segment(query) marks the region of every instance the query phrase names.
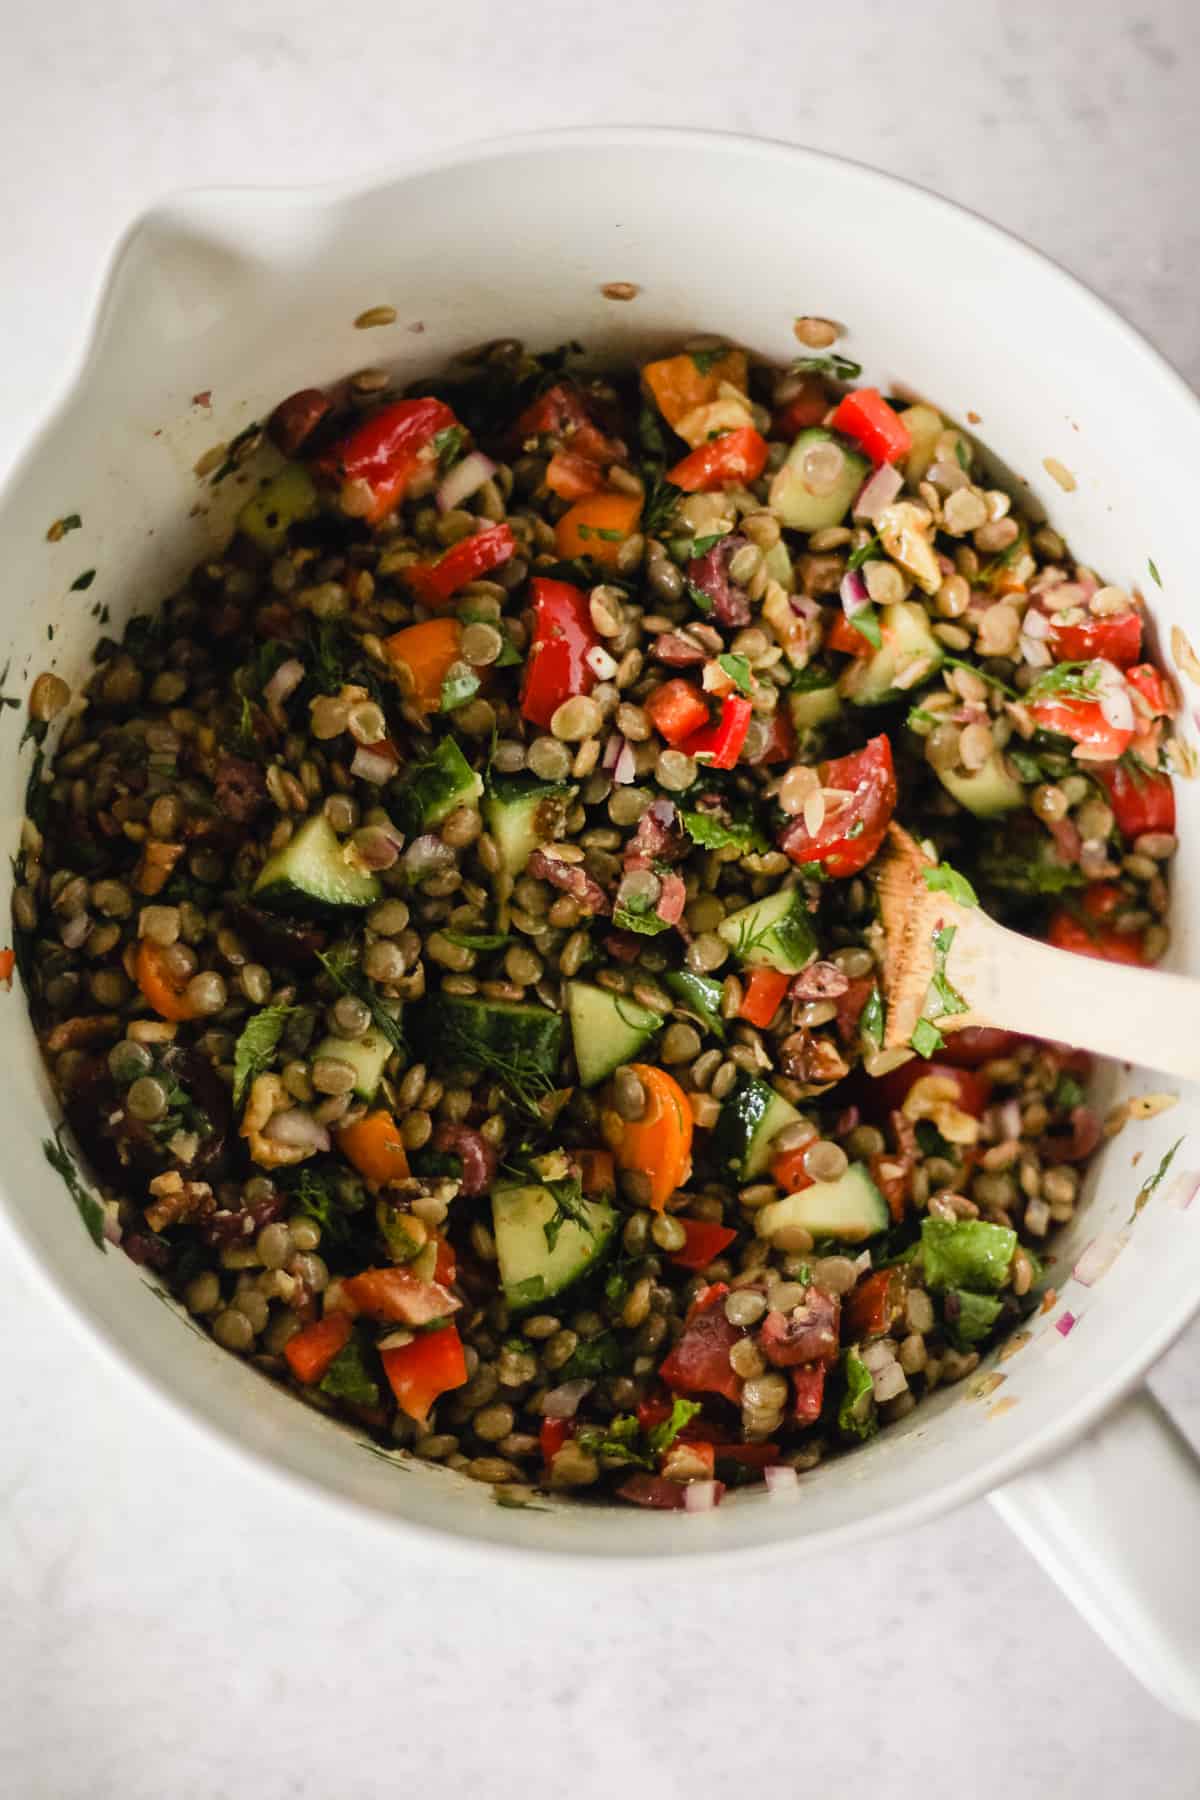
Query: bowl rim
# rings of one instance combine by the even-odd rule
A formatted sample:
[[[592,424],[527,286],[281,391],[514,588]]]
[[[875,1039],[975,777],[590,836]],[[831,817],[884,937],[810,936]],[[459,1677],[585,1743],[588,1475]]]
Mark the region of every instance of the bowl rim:
[[[238,1434],[234,1424],[179,1393],[166,1376],[116,1343],[105,1320],[85,1313],[69,1296],[52,1261],[35,1246],[9,1202],[0,1176],[0,1228],[16,1246],[35,1286],[50,1294],[81,1336],[164,1410],[187,1425],[240,1469],[248,1466],[293,1493],[338,1510],[395,1543],[397,1536],[483,1561],[502,1555],[540,1561],[553,1557],[557,1568],[597,1563],[632,1571],[653,1558],[658,1566],[690,1571],[698,1563],[737,1558],[743,1564],[844,1548],[866,1536],[909,1529],[999,1487],[1027,1468],[1060,1453],[1138,1385],[1200,1307],[1200,1293],[1166,1311],[1157,1329],[1134,1345],[1119,1375],[1070,1403],[1012,1447],[982,1456],[957,1476],[859,1521],[753,1544],[681,1538],[666,1556],[655,1542],[615,1551],[597,1546],[502,1542],[467,1525],[447,1527],[384,1509],[274,1456]],[[1200,401],[1175,366],[1113,306],[1054,258],[977,212],[927,187],[855,159],[783,140],[730,131],[626,124],[553,128],[468,140],[366,172],[322,182],[197,184],[171,190],[141,210],[121,232],[86,290],[74,352],[63,357],[61,379],[0,472],[0,505],[67,414],[93,360],[112,305],[120,268],[141,233],[177,209],[230,199],[270,206],[326,208],[434,174],[510,157],[582,148],[649,149],[664,145],[786,164],[849,170],[867,189],[918,198],[930,213],[1053,278],[1102,329],[1122,339],[1124,349],[1173,402],[1200,417]]]

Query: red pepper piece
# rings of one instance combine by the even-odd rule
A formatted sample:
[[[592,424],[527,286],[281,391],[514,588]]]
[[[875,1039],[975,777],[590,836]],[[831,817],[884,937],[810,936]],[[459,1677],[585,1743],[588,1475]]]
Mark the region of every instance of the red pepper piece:
[[[792,1374],[795,1395],[794,1418],[801,1426],[814,1424],[819,1420],[823,1403],[826,1366],[823,1362],[794,1368]]]
[[[762,966],[748,970],[743,1000],[738,1016],[760,1029],[768,1028],[790,986],[792,977],[772,968]]]
[[[902,1108],[906,1096],[917,1081],[933,1076],[953,1083],[956,1091],[953,1102],[958,1108],[976,1118],[981,1117],[989,1098],[991,1084],[981,1075],[967,1068],[953,1066],[939,1059],[931,1061],[915,1058],[890,1072],[874,1080],[873,1089],[883,1110],[890,1111]]]
[[[856,874],[869,863],[879,849],[896,804],[897,792],[890,742],[885,734],[870,740],[859,752],[819,765],[820,786],[849,794],[850,798],[836,807],[828,806],[823,821],[814,834],[810,832],[801,817],[786,825],[779,839],[780,847],[797,863],[818,862],[831,877],[845,877]]]
[[[853,1341],[884,1336],[904,1313],[908,1285],[906,1267],[898,1267],[876,1271],[859,1283],[847,1299],[843,1312],[843,1323],[846,1336]]]
[[[451,1324],[418,1335],[411,1344],[381,1351],[381,1362],[399,1408],[418,1422],[424,1422],[434,1401],[442,1394],[463,1385],[468,1378],[463,1347],[456,1327]]]
[[[509,525],[501,522],[457,542],[435,562],[410,565],[402,573],[416,597],[432,609],[445,605],[460,588],[508,562],[516,550],[516,541]]]
[[[351,481],[365,484],[372,498],[365,516],[368,524],[378,524],[402,499],[413,476],[436,434],[458,424],[450,407],[433,397],[397,401],[382,408],[343,440],[326,451],[313,465],[317,473],[334,482]]]
[[[912,447],[912,440],[906,425],[877,389],[865,388],[847,394],[838,405],[832,420],[833,429],[854,438],[876,465],[895,462],[908,455]]]
[[[702,728],[689,737],[679,746],[687,755],[703,760],[712,768],[729,769],[735,766],[746,737],[752,713],[751,701],[738,696],[724,697],[719,720]]]
[[[554,1457],[565,1443],[569,1434],[568,1420],[544,1417],[540,1425],[539,1440],[543,1463],[548,1467],[552,1462]]]
[[[765,469],[769,446],[760,433],[751,427],[742,427],[728,432],[713,441],[700,445],[670,469],[666,479],[687,493],[716,491],[729,484],[747,484],[757,479]]]
[[[713,1262],[736,1237],[736,1230],[711,1222],[681,1218],[678,1222],[683,1226],[686,1236],[684,1247],[669,1257],[670,1261],[680,1267],[699,1272]]]
[[[1061,614],[1049,613],[1050,626],[1047,639],[1057,661],[1089,661],[1101,657],[1124,669],[1136,662],[1141,650],[1143,623],[1141,613],[1132,607],[1122,613],[1099,616],[1089,613],[1082,619],[1067,623]]]
[[[1096,778],[1106,790],[1117,825],[1126,839],[1131,840],[1145,833],[1174,833],[1176,825],[1176,810],[1174,790],[1170,777],[1161,772],[1128,767],[1118,762],[1098,766],[1094,771]]]
[[[304,1326],[284,1345],[284,1356],[296,1378],[306,1384],[315,1383],[322,1378],[337,1355],[344,1348],[352,1333],[352,1322],[346,1313],[331,1313]]]
[[[729,1351],[744,1334],[727,1320],[720,1302],[728,1291],[726,1284],[718,1283],[710,1286],[699,1295],[689,1311],[684,1331],[660,1369],[661,1378],[672,1390],[687,1393],[713,1392],[724,1396],[735,1404],[740,1404],[742,1382],[729,1364]]]
[[[1055,912],[1047,931],[1048,941],[1058,947],[1103,960],[1144,967],[1147,963],[1141,932],[1121,933],[1110,922],[1115,914],[1132,904],[1130,895],[1116,884],[1095,883],[1085,890],[1080,903],[1082,918],[1065,908]]]
[[[701,693],[683,678],[673,678],[652,693],[643,706],[655,728],[670,745],[677,747],[700,728],[706,725],[708,720],[708,707]]]
[[[568,698],[589,693],[597,678],[586,661],[588,652],[600,642],[592,625],[587,597],[573,584],[536,576],[530,584],[535,620],[533,639],[527,659],[521,695],[521,714],[532,722],[548,730],[555,710]]]

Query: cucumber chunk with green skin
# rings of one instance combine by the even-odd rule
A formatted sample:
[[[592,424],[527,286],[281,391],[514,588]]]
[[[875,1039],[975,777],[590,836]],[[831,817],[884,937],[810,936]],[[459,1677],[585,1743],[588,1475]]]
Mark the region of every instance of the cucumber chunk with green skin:
[[[801,689],[792,688],[787,695],[787,704],[792,723],[797,732],[815,730],[837,718],[843,709],[843,701],[835,678],[831,677],[828,684]]]
[[[493,1231],[505,1301],[514,1309],[535,1306],[555,1296],[594,1269],[613,1241],[618,1222],[615,1209],[606,1200],[586,1199],[577,1203],[582,1218],[562,1217],[553,1194],[544,1185],[500,1185],[492,1191]]]
[[[766,966],[785,974],[797,974],[814,958],[817,946],[806,897],[799,887],[783,889],[729,915],[718,925],[718,934],[746,967]]]
[[[563,1034],[563,1016],[543,1006],[447,994],[443,991],[427,1000],[416,1013],[413,1032],[425,1059],[442,1068],[478,1068],[484,1075],[514,1086],[529,1084],[547,1091],[557,1084]]]
[[[708,977],[684,970],[666,972],[662,978],[667,989],[702,1027],[707,1032],[723,1043],[726,1039],[726,1026],[720,1010],[723,996],[723,984]]]
[[[623,994],[617,994],[585,982],[573,981],[567,985],[567,1007],[580,1082],[585,1087],[591,1087],[606,1079],[617,1067],[634,1059],[638,1053],[661,1028],[664,1021],[660,1015]]]
[[[744,1074],[723,1104],[713,1133],[712,1152],[720,1169],[743,1181],[752,1179],[768,1167],[774,1138],[787,1126],[797,1123],[802,1115],[760,1078]]]
[[[406,772],[396,820],[408,836],[413,837],[436,826],[459,806],[473,804],[483,792],[482,778],[471,768],[455,740],[446,736],[430,754]]]
[[[510,885],[524,870],[534,849],[561,836],[568,810],[578,790],[574,784],[546,783],[520,776],[491,778],[483,804],[485,823],[499,853],[500,873]]]
[[[253,886],[253,896],[260,905],[275,911],[292,914],[310,914],[331,911],[355,911],[370,906],[381,897],[382,889],[378,878],[347,861],[347,845],[338,839],[324,813],[318,813],[303,823],[286,845],[266,860]]]
[[[945,649],[932,634],[929,617],[924,608],[914,602],[904,601],[882,606],[879,615],[881,646],[870,656],[856,659],[841,677],[841,691],[855,706],[866,707],[887,704],[904,698],[906,690],[896,687],[896,680],[917,663],[927,664],[922,680],[935,673],[944,660]]]
[[[267,480],[242,507],[237,516],[237,527],[263,551],[274,552],[281,548],[292,525],[314,516],[318,508],[317,490],[308,469],[299,464],[288,464]]]
[[[371,1030],[359,1038],[350,1040],[332,1036],[323,1039],[310,1054],[311,1062],[322,1058],[335,1059],[352,1066],[355,1074],[354,1094],[359,1098],[368,1101],[373,1099],[378,1090],[384,1069],[393,1051],[392,1043],[380,1032]]]
[[[891,1221],[887,1204],[864,1164],[849,1165],[843,1175],[834,1181],[816,1182],[804,1189],[767,1204],[756,1216],[756,1229],[767,1237],[782,1226],[799,1226],[810,1232],[814,1240],[831,1239],[848,1244],[861,1243],[888,1229]]]
[[[848,448],[824,428],[815,427],[800,433],[792,445],[787,458],[771,482],[768,505],[777,518],[788,528],[809,532],[840,525],[870,472],[870,464],[858,453]],[[826,486],[826,478],[819,479],[815,490],[807,480],[807,459],[811,451],[829,444],[841,450],[844,461],[832,484]]]
[[[962,773],[952,769],[937,768],[936,773],[943,784],[955,799],[977,817],[986,818],[1023,808],[1026,804],[1025,792],[1020,782],[1009,769],[1001,752],[995,749],[981,769],[971,773]]]
[[[1017,1244],[1016,1232],[1011,1229],[977,1220],[950,1220],[928,1217],[922,1222],[921,1251],[927,1286],[934,1290],[955,1287],[978,1293],[1000,1292],[1007,1282]]]

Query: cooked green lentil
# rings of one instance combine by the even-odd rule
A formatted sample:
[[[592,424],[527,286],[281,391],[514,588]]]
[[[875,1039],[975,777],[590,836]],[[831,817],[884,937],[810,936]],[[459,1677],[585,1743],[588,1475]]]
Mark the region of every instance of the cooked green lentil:
[[[32,735],[59,737],[31,783],[12,918],[29,1004],[66,1114],[129,1256],[158,1270],[220,1344],[378,1435],[477,1479],[678,1506],[690,1481],[753,1482],[771,1461],[807,1469],[976,1367],[982,1351],[1039,1304],[1048,1235],[1071,1217],[1100,1126],[1086,1102],[1087,1059],[1003,1032],[927,1030],[917,1054],[882,1054],[875,909],[867,870],[897,801],[946,871],[1005,921],[1085,953],[1149,962],[1166,948],[1166,866],[1175,849],[1168,684],[1142,657],[1141,600],[1101,580],[989,481],[971,444],[926,405],[896,412],[871,389],[843,395],[819,369],[772,369],[713,339],[624,374],[589,378],[505,339],[402,398],[381,369],[285,399],[262,434],[238,450],[249,492],[234,538],[159,608],[99,644],[81,703],[48,671],[30,691]],[[800,343],[825,348],[840,328],[805,317]]]

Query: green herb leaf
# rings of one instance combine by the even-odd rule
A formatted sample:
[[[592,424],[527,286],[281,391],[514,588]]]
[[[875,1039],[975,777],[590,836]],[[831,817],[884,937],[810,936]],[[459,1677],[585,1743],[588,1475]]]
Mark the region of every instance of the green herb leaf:
[[[647,1435],[649,1450],[656,1455],[660,1455],[673,1444],[679,1433],[701,1410],[700,1403],[675,1397],[670,1416],[651,1428]]]
[[[548,1249],[553,1253],[563,1226],[568,1220],[580,1226],[590,1236],[594,1236],[593,1223],[584,1203],[580,1178],[569,1176],[557,1181],[543,1181],[541,1184],[554,1202],[556,1211],[553,1216],[544,1222],[543,1231]]]
[[[576,529],[579,537],[586,540],[593,537],[612,542],[622,542],[626,534],[620,530],[589,526],[585,524],[579,524]]]
[[[1134,1216],[1140,1213],[1153,1195],[1159,1188],[1184,1140],[1181,1135],[1167,1151],[1160,1161],[1153,1175],[1143,1184],[1136,1197],[1134,1205]]]
[[[685,580],[685,590],[693,602],[702,613],[709,614],[713,608],[713,599],[690,580]]]
[[[455,425],[443,429],[433,435],[432,443],[436,454],[439,474],[443,475],[464,455],[467,433],[461,425]]]
[[[380,1387],[368,1369],[364,1344],[356,1337],[350,1339],[333,1360],[319,1384],[320,1390],[333,1398],[364,1407],[377,1407],[380,1400]]]
[[[369,1008],[374,1023],[395,1049],[403,1051],[408,1047],[399,1021],[385,1006],[366,979],[356,971],[357,954],[354,944],[343,944],[328,952],[318,952],[318,960],[338,989],[361,1000]]]
[[[265,1008],[252,1015],[242,1030],[235,1044],[233,1097],[235,1106],[240,1107],[253,1081],[269,1068],[286,1024],[296,1009],[290,1006],[278,1005]]]
[[[921,1017],[914,1028],[910,1040],[913,1050],[927,1060],[939,1049],[943,1047],[945,1041],[939,1030],[926,1017]]]
[[[83,571],[70,585],[70,591],[85,591],[90,588],[94,581],[97,573],[96,568]]]
[[[715,364],[730,353],[726,345],[689,352],[692,362],[700,375],[707,376]]]
[[[969,471],[971,463],[970,450],[961,437],[956,440],[955,449],[956,458],[961,468],[965,471]]]
[[[839,1431],[845,1436],[863,1440],[871,1436],[878,1426],[871,1374],[855,1349],[848,1349],[841,1360],[844,1389],[838,1408],[837,1423]]]
[[[790,366],[794,373],[822,373],[831,375],[835,380],[852,381],[858,379],[863,371],[860,363],[836,353],[825,356],[811,356],[795,359]]]
[[[71,513],[54,521],[46,534],[48,541],[55,542],[59,541],[71,531],[82,528],[82,517],[77,513]]]
[[[907,715],[906,722],[909,728],[914,728],[919,725],[924,725],[934,730],[942,721],[939,715],[932,713],[923,707],[912,707]]]
[[[105,1214],[103,1206],[85,1186],[72,1156],[62,1140],[62,1126],[55,1128],[54,1137],[43,1140],[42,1147],[47,1161],[63,1180],[92,1241],[102,1252],[106,1251],[105,1227]]]
[[[1066,1071],[1059,1075],[1052,1097],[1052,1104],[1057,1108],[1068,1111],[1081,1104],[1085,1098],[1085,1089],[1079,1081]]]
[[[628,930],[642,935],[653,936],[671,928],[670,923],[660,917],[654,911],[636,912],[624,906],[615,906],[612,917],[615,928]]]
[[[1148,558],[1147,564],[1151,577],[1160,589],[1163,587],[1161,576],[1153,558]]]
[[[239,467],[242,459],[239,453],[251,440],[260,435],[260,427],[257,421],[252,421],[229,442],[223,462],[214,473],[210,486],[216,487]]]
[[[866,544],[851,552],[847,560],[847,570],[852,571],[857,571],[868,561],[883,557],[884,553],[883,547],[879,536],[875,534]]]
[[[1087,701],[1095,699],[1100,690],[1102,670],[1096,661],[1067,661],[1045,671],[1028,689],[1025,698],[1030,702],[1050,697],[1059,699]]]
[[[452,943],[473,951],[482,952],[494,950],[507,945],[512,941],[512,934],[464,931],[446,927],[442,929],[440,935]]]
[[[881,628],[877,608],[872,604],[867,604],[848,616],[848,623],[876,648],[880,648],[882,644]]]
[[[640,1448],[640,1425],[635,1415],[617,1415],[604,1426],[585,1426],[576,1430],[575,1442],[592,1454],[605,1457],[616,1463],[644,1468],[653,1467],[650,1459]]]
[[[859,1025],[859,1032],[861,1040],[876,1052],[882,1048],[886,1022],[886,1009],[880,987],[876,984],[872,989],[860,1016]]]
[[[1044,777],[1040,764],[1035,756],[1010,744],[1005,752],[1022,781],[1040,783]]]
[[[626,1358],[618,1341],[612,1332],[605,1332],[596,1337],[580,1342],[561,1372],[561,1381],[581,1378],[595,1378],[620,1372]]]
[[[757,685],[753,675],[749,661],[744,655],[726,652],[718,656],[717,661],[720,667],[733,681],[743,695],[753,694]]]
[[[684,491],[668,481],[660,471],[655,477],[645,497],[639,529],[647,536],[661,536],[668,530]]]
[[[946,977],[946,960],[956,935],[957,927],[948,925],[935,930],[932,940],[934,952],[934,971],[930,986],[939,1004],[939,1016],[963,1013],[969,1010],[963,998]]]
[[[804,693],[833,688],[836,684],[836,677],[833,670],[819,663],[813,663],[793,671],[789,684],[789,690]]]
[[[440,695],[439,708],[442,713],[449,713],[464,704],[478,693],[480,686],[479,675],[466,665],[456,665],[443,681]]]
[[[998,677],[976,664],[951,656],[946,656],[943,660],[944,666],[963,668],[967,670],[1001,691],[1010,699],[1016,700],[1022,698],[1015,690]]]
[[[951,899],[965,906],[978,906],[978,898],[969,880],[949,864],[944,862],[934,867],[923,868],[923,877],[926,888],[931,892],[945,892]]]
[[[638,442],[644,456],[663,464],[668,456],[668,446],[661,419],[655,408],[643,399],[638,417],[637,428]]]
[[[689,559],[701,559],[728,534],[724,532],[718,532],[694,538],[690,546]]]
[[[745,853],[766,853],[769,841],[752,820],[726,820],[713,814],[680,811],[679,818],[685,830],[694,843],[705,848],[716,849],[735,846]]]

